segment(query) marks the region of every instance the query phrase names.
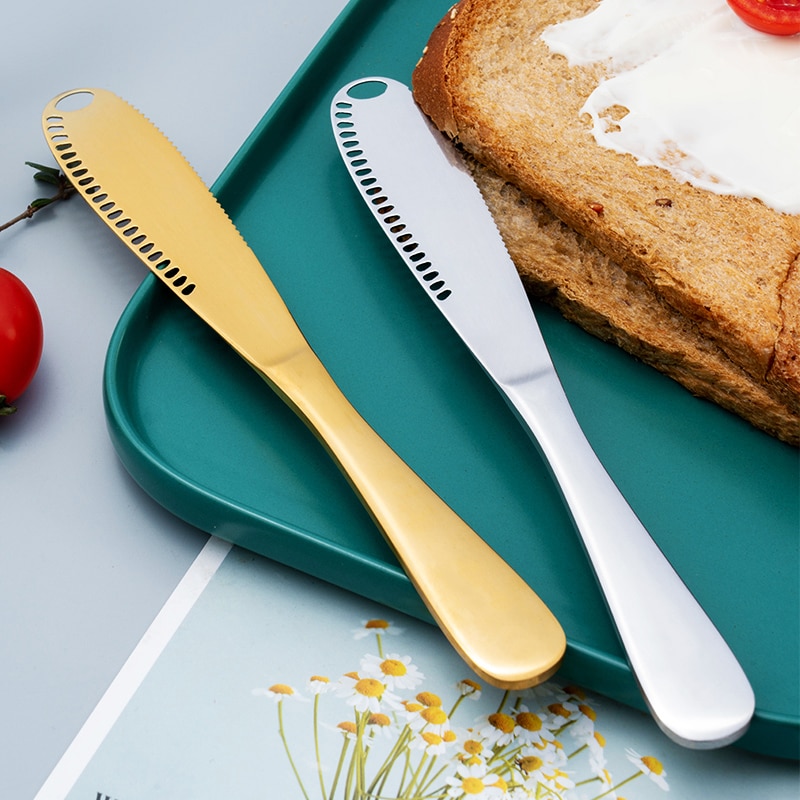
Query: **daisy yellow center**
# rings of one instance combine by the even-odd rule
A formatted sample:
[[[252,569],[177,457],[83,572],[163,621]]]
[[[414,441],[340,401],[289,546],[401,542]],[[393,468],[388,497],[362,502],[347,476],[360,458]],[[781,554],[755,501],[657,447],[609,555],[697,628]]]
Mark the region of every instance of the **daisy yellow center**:
[[[502,777],[498,777],[496,782],[493,785],[493,787],[497,788],[503,792],[506,792],[508,789],[508,785],[506,781]]]
[[[600,746],[604,748],[606,745],[606,741],[604,736],[600,732],[595,731],[593,735],[595,739]]]
[[[584,691],[581,687],[572,685],[564,687],[564,691],[572,696],[581,700],[585,699],[586,695]]]
[[[476,755],[481,753],[483,749],[482,743],[478,741],[469,739],[464,744],[464,751],[471,755]]]
[[[355,685],[355,691],[364,696],[371,697],[380,698],[385,690],[385,686],[381,682],[371,678],[359,679]]]
[[[447,720],[447,713],[440,707],[434,707],[424,708],[420,715],[427,722],[434,725],[443,725]]]
[[[525,730],[534,732],[542,729],[542,721],[539,716],[530,712],[521,712],[516,716],[516,721],[519,726]]]
[[[566,784],[563,780],[568,778],[567,773],[561,770],[556,768],[550,778],[558,789],[566,789]]]
[[[426,706],[441,706],[442,702],[440,697],[434,693],[425,691],[426,692],[420,692],[416,697],[418,702]]]
[[[343,721],[338,724],[337,727],[346,733],[351,733],[353,734],[357,733],[357,729],[355,723],[348,721]]]
[[[420,704],[409,701],[404,701],[403,704],[407,711],[411,713],[418,713],[423,710],[424,706]]]
[[[548,710],[555,715],[560,716],[565,718],[569,718],[570,714],[568,710],[567,711],[561,703],[555,703],[548,706]]]
[[[650,756],[643,756],[640,761],[653,773],[660,776],[664,770],[662,763],[654,757]]]
[[[457,736],[455,732],[451,730],[444,731],[443,740],[446,742],[451,743],[457,741]]]
[[[407,674],[407,669],[405,664],[401,661],[394,659],[386,659],[381,663],[380,668],[383,674],[394,677],[401,677]]]
[[[465,794],[471,794],[475,795],[480,794],[484,791],[485,785],[481,779],[474,777],[467,777],[462,782],[462,789]]]
[[[467,695],[469,694],[481,691],[482,689],[481,685],[473,680],[469,679],[463,679],[460,683],[460,685]]]
[[[391,720],[387,715],[380,713],[374,713],[376,714],[371,714],[368,720],[368,725],[375,725],[383,727],[391,725]]]
[[[437,734],[430,732],[424,732],[422,735],[422,739],[429,745],[437,745],[442,744],[443,738]]]
[[[381,619],[373,619],[366,622],[365,627],[367,629],[376,629],[383,630],[388,629],[390,623],[388,621]]]
[[[526,756],[519,759],[518,764],[519,767],[523,772],[528,773],[541,769],[544,762],[536,756]]]
[[[271,686],[269,690],[275,694],[279,694],[290,695],[294,694],[294,690],[289,686],[285,684],[276,684]]]
[[[589,706],[585,704],[582,704],[578,706],[582,714],[591,720],[596,721],[597,716],[595,711]]]
[[[323,676],[313,675],[310,680],[313,682],[328,683],[330,682],[328,677]]]
[[[507,734],[513,732],[515,725],[514,720],[509,715],[499,712],[489,715],[488,720],[491,725],[502,732]]]

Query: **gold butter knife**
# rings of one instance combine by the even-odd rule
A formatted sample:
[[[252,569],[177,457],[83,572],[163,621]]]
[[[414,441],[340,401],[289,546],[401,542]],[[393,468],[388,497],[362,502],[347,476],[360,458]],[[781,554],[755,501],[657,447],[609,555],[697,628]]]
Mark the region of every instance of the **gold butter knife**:
[[[306,340],[260,262],[194,170],[162,133],[132,106],[109,91],[94,88],[70,90],[54,98],[44,110],[42,121],[47,142],[62,169],[91,207],[137,257],[253,367],[320,439],[372,516],[437,623],[458,652],[478,675],[501,688],[518,689],[538,684],[554,674],[563,658],[567,641],[559,622],[532,589],[378,436],[343,395]]]

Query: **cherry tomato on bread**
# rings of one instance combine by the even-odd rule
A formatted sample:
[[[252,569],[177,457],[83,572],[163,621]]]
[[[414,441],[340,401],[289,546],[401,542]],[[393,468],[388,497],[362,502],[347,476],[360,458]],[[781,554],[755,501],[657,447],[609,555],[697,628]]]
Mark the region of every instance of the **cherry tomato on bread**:
[[[777,35],[788,36],[800,33],[800,0],[727,0],[729,5],[746,24],[762,32]]]
[[[11,405],[28,387],[39,365],[43,344],[43,327],[39,309],[31,293],[21,280],[7,270],[0,268],[0,414],[9,413],[14,410]]]

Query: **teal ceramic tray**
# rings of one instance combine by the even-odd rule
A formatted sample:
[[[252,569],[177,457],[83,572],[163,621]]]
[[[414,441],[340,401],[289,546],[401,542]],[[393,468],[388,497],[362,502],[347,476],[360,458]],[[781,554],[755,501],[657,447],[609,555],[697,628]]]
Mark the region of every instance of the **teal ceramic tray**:
[[[336,151],[329,121],[329,100],[343,83],[372,74],[407,82],[429,33],[451,0],[357,0],[348,7],[212,188],[274,280],[315,349],[352,402],[408,463],[531,583],[559,617],[569,637],[564,673],[591,689],[641,708],[642,703],[576,535],[538,453],[509,410],[386,241],[356,193]],[[742,746],[790,758],[798,752],[798,519],[798,461],[796,451],[756,431],[738,419],[690,395],[669,380],[543,309],[536,309],[558,370],[585,432],[627,498],[738,654],[756,689],[758,714]],[[387,546],[316,439],[245,364],[153,278],[146,279],[126,310],[111,341],[104,383],[110,432],[125,466],[145,490],[173,513],[206,531],[424,620],[429,616]],[[536,635],[520,626],[519,636]]]

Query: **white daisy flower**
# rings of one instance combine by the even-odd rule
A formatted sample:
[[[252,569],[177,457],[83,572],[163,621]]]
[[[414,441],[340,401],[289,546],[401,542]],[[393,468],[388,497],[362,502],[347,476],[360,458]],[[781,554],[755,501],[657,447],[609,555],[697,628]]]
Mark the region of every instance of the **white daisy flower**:
[[[553,792],[560,793],[573,789],[575,785],[574,781],[569,777],[569,773],[558,768],[554,768],[542,773],[542,778],[541,783]]]
[[[253,696],[265,696],[277,703],[287,698],[292,698],[298,700],[305,700],[302,696],[296,693],[292,687],[286,684],[273,684],[268,688],[257,688],[252,690]]]
[[[573,721],[581,714],[578,705],[570,701],[567,700],[563,701],[556,701],[548,704],[546,708],[552,717],[548,722],[549,727],[556,729],[562,727],[567,723]]]
[[[480,699],[482,692],[482,685],[471,679],[464,679],[455,684],[461,696],[476,701]]]
[[[430,755],[443,755],[446,751],[448,742],[444,738],[438,734],[433,732],[423,731],[413,738],[409,743],[409,749],[421,750]]]
[[[392,635],[398,635],[402,633],[404,629],[393,626],[391,622],[381,619],[370,619],[363,621],[361,627],[353,631],[354,639],[359,640],[371,636],[379,637],[385,634]]]
[[[416,731],[422,728],[425,724],[420,715],[422,711],[427,707],[422,704],[414,701],[401,701],[401,714],[410,728]]]
[[[544,779],[543,772],[547,766],[545,760],[537,755],[531,754],[527,754],[518,757],[514,762],[516,767],[522,775],[523,781],[526,787],[531,788],[535,788],[537,783]]]
[[[642,756],[631,749],[626,749],[626,756],[641,772],[649,777],[660,788],[665,791],[669,791],[669,787],[665,779],[667,774],[661,762],[653,756]]]
[[[606,769],[608,763],[605,754],[606,739],[599,731],[595,731],[586,739],[585,744],[589,752],[588,764],[591,771],[595,776],[600,776]]]
[[[367,732],[374,738],[380,738],[393,739],[395,735],[395,727],[391,719],[388,715],[379,712],[371,714],[367,720]]]
[[[448,715],[441,706],[426,706],[420,711],[417,719],[417,723],[422,723],[421,729],[429,732],[433,732],[443,736],[450,728],[450,720]]]
[[[337,684],[332,683],[328,677],[315,675],[309,679],[306,688],[312,695],[318,695],[326,693],[335,689]]]
[[[357,711],[362,712],[378,713],[382,711],[382,707],[387,706],[395,708],[399,707],[399,699],[389,691],[384,683],[374,678],[362,677],[356,673],[351,673],[341,678],[337,695],[344,698],[347,704],[353,706]]]
[[[410,656],[401,656],[397,654],[390,654],[383,658],[369,654],[362,659],[360,666],[361,674],[379,679],[386,684],[390,690],[403,689],[415,689],[424,679],[424,674],[412,663]]]
[[[526,744],[533,744],[540,743],[543,739],[543,735],[546,731],[542,718],[538,715],[528,710],[526,706],[521,706],[514,718],[515,726],[513,735]]]
[[[481,737],[491,746],[497,745],[503,746],[512,741],[515,737],[516,724],[513,718],[509,715],[501,712],[497,712],[489,715],[486,719],[486,723],[479,731]]]
[[[469,798],[469,800],[494,800],[502,796],[503,790],[497,783],[498,776],[491,774],[487,775],[487,768],[485,764],[479,763],[469,765],[463,764],[458,767],[456,776],[447,778],[446,781],[449,786],[447,793],[449,797],[460,798]]]
[[[474,764],[483,762],[484,758],[484,743],[468,732],[460,738],[463,740],[462,749],[462,753],[458,756],[462,762],[468,764]]]
[[[612,775],[607,769],[603,768],[596,773],[596,776],[600,783],[603,800],[617,800],[617,793],[613,789],[614,781]]]
[[[347,740],[354,741],[358,738],[358,733],[357,726],[351,721],[344,721],[337,724],[336,729],[342,733]]]
[[[563,687],[550,681],[524,690],[524,696],[533,698],[538,700],[541,708],[553,703],[559,703],[574,702],[576,699],[580,700],[585,699],[585,693],[580,689],[576,687]]]

